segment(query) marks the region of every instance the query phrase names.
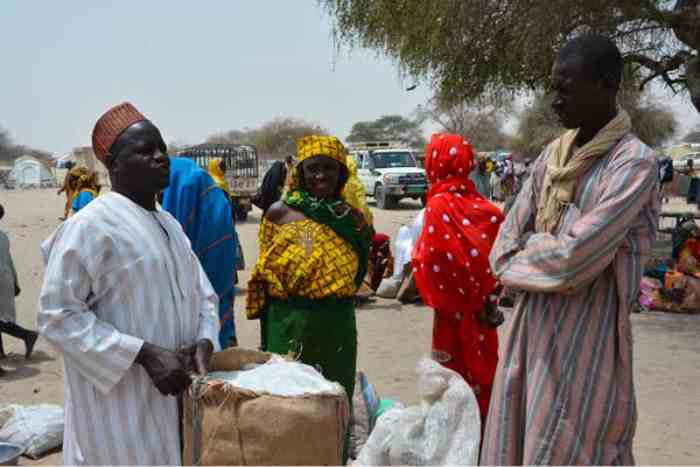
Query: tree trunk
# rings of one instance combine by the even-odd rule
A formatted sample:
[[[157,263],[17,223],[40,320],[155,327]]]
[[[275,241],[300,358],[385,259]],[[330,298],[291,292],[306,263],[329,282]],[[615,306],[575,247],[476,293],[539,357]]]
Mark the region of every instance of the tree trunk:
[[[686,73],[687,87],[691,97],[692,102],[699,113],[700,111],[700,57],[697,56],[687,61],[686,66]]]

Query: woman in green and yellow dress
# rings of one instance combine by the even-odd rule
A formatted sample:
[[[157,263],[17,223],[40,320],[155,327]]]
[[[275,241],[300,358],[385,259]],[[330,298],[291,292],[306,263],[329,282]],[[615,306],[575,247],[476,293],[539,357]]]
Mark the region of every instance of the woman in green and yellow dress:
[[[248,285],[246,311],[248,319],[261,319],[264,350],[280,354],[291,354],[302,362],[318,368],[326,378],[341,383],[351,401],[354,389],[357,347],[354,296],[366,273],[372,231],[361,213],[340,197],[348,176],[346,149],[337,138],[328,136],[310,136],[298,140],[298,161],[291,174],[286,194],[269,208],[262,221],[260,235],[260,256]]]

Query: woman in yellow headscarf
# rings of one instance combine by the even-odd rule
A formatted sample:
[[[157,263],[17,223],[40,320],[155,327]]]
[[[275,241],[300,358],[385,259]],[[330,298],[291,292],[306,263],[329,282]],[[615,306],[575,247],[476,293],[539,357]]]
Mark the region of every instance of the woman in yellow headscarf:
[[[268,209],[261,223],[260,257],[248,283],[246,312],[249,319],[261,319],[263,349],[280,354],[293,354],[303,362],[320,368],[325,378],[341,383],[351,401],[354,389],[357,345],[354,296],[366,273],[372,232],[363,214],[348,203],[341,195],[348,179],[347,157],[345,148],[337,138],[328,136],[309,136],[298,140],[298,162],[293,168],[285,195]]]
[[[72,206],[72,213],[76,213],[86,206],[98,196],[101,186],[98,181],[98,173],[83,166],[76,166],[70,170],[71,184],[74,188]]]
[[[214,158],[209,161],[208,167],[208,171],[210,175],[213,179],[216,185],[222,189],[227,195],[230,199],[230,188],[225,178],[225,170],[224,161],[219,158]]]
[[[347,157],[347,166],[349,173],[349,177],[342,194],[342,196],[349,204],[363,213],[366,219],[368,224],[373,225],[373,215],[367,203],[364,187],[358,176],[358,172],[357,163],[355,159],[351,157]]]

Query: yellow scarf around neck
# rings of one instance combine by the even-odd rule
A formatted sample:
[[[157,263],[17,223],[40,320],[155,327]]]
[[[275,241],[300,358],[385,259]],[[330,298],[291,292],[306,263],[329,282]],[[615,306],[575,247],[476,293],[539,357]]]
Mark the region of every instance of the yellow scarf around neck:
[[[626,111],[620,109],[616,117],[612,120],[596,134],[594,138],[580,148],[575,148],[574,144],[579,130],[570,130],[553,142],[553,151],[547,163],[543,183],[537,208],[536,225],[536,232],[542,232],[551,233],[556,229],[567,206],[573,199],[576,187],[576,181],[602,156],[608,153],[631,129],[631,123],[630,118]]]

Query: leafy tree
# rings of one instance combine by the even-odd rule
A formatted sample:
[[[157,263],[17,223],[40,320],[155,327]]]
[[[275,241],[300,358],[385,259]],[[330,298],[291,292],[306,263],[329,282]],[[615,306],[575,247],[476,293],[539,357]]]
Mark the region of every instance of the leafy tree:
[[[421,125],[420,121],[409,119],[399,115],[385,115],[373,121],[365,121],[357,122],[352,126],[350,134],[346,139],[349,142],[376,141],[398,141],[416,147],[425,147],[426,141],[422,133]]]
[[[241,144],[250,144],[255,145],[261,159],[279,159],[296,153],[296,142],[299,138],[310,135],[324,135],[329,132],[318,124],[292,117],[278,117],[257,128],[245,128],[241,130],[232,130],[213,135],[207,139],[207,142],[216,143]]]
[[[0,128],[0,161],[9,161],[13,159],[12,154],[12,150],[14,146],[8,131]]]
[[[36,149],[22,145],[17,145],[13,143],[8,131],[0,128],[0,162],[10,163],[21,156],[28,155],[34,157],[47,165],[51,166],[55,165],[55,161],[51,154],[45,151]]]
[[[619,103],[630,115],[633,130],[641,140],[651,147],[658,147],[673,136],[677,129],[677,122],[672,112],[653,98],[642,95],[637,84],[638,80],[628,75],[623,83],[622,88],[618,96]],[[561,135],[563,131],[551,109],[551,100],[549,96],[544,94],[538,94],[530,107],[526,108],[520,115],[518,128],[514,143],[514,149],[528,158],[535,158],[549,142]]]
[[[461,135],[466,139],[471,142],[475,149],[482,151],[487,151],[509,147],[512,138],[503,131],[506,116],[511,112],[513,106],[494,103],[474,106],[464,102],[453,104],[442,102],[437,98],[433,98],[426,105],[420,106],[416,109],[416,113],[421,121],[427,120],[439,125],[442,131]]]
[[[519,117],[519,121],[516,135],[513,141],[513,150],[527,159],[532,159],[536,158],[546,145],[560,135],[563,131],[551,109],[549,97],[543,94],[538,94],[534,99],[531,105],[523,110]]]
[[[399,63],[404,74],[432,81],[442,98],[452,102],[469,101],[488,93],[502,96],[525,89],[538,92],[547,87],[556,51],[568,40],[584,32],[597,32],[613,38],[619,45],[629,63],[635,64],[643,74],[639,87],[643,88],[658,77],[675,90],[687,90],[696,108],[700,108],[700,0],[590,0],[573,2],[568,0],[323,0],[322,4],[332,18],[337,44],[371,48],[385,53]]]
[[[213,135],[207,139],[207,142],[214,143],[237,144],[255,144],[256,130],[248,128],[240,129],[231,130]]]
[[[271,158],[277,159],[296,154],[296,141],[304,136],[315,135],[325,135],[329,132],[319,124],[292,117],[279,117],[262,125],[256,132],[255,142],[261,154],[273,156]]]

